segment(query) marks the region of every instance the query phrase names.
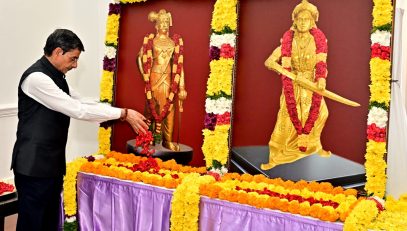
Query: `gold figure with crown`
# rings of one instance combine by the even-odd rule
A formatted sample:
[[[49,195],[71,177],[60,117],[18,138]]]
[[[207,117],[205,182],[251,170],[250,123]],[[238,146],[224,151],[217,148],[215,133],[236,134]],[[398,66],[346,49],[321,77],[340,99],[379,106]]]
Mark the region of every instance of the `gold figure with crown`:
[[[145,116],[148,120],[147,122],[155,135],[161,137],[157,140],[162,141],[162,146],[173,151],[180,151],[179,145],[173,141],[175,110],[174,104],[176,95],[178,95],[179,111],[183,112],[182,102],[186,99],[187,95],[185,88],[183,61],[183,40],[179,35],[175,34],[171,37],[169,35],[170,26],[172,26],[172,14],[164,9],[162,9],[157,12],[153,11],[149,13],[148,19],[155,24],[156,34],[151,33],[145,36],[138,58],[138,66],[145,83],[145,89],[147,102],[145,110]]]
[[[330,152],[323,149],[320,139],[323,128],[328,117],[328,110],[323,96],[317,92],[325,92],[327,73],[327,40],[324,34],[316,25],[319,15],[317,7],[305,0],[295,7],[292,13],[292,18],[293,22],[292,26],[283,36],[281,40],[281,45],[275,49],[265,62],[265,66],[269,69],[281,74],[283,88],[280,100],[280,106],[275,127],[269,142],[269,162],[261,165],[262,170],[271,169],[277,165],[292,162],[315,153],[325,157],[331,156]],[[315,86],[313,91],[305,88],[303,82]]]

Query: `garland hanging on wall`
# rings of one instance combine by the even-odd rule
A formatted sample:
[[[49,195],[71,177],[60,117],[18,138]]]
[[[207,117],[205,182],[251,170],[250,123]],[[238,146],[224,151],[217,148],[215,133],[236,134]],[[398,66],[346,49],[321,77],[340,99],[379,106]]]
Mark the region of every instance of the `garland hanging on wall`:
[[[373,27],[371,37],[371,49],[370,72],[371,81],[370,88],[369,111],[367,125],[367,137],[368,139],[365,158],[366,160],[365,165],[367,182],[365,186],[368,195],[373,195],[382,198],[385,196],[386,182],[386,169],[387,165],[384,156],[386,153],[386,135],[390,97],[391,63],[390,59],[392,18],[393,8],[391,0],[373,0]]]
[[[220,174],[226,173],[226,166],[229,155],[230,132],[231,124],[233,78],[234,74],[236,38],[237,20],[238,19],[237,10],[238,0],[218,0],[215,4],[211,23],[212,33],[210,37],[210,73],[207,84],[205,107],[206,112],[205,117],[203,135],[204,136],[202,148],[208,170]]]

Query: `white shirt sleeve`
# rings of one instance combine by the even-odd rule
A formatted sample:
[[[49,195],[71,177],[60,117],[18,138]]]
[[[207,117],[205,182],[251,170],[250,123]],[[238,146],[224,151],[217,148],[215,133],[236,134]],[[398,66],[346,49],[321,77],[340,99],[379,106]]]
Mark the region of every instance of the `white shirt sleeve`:
[[[23,92],[27,95],[48,108],[62,113],[70,117],[81,120],[91,121],[99,123],[109,120],[120,118],[121,113],[121,109],[104,104],[95,102],[91,104],[81,102],[82,97],[74,90],[70,87],[70,92],[71,96],[67,94],[54,83],[52,79],[41,72],[35,72],[27,76],[21,86]]]

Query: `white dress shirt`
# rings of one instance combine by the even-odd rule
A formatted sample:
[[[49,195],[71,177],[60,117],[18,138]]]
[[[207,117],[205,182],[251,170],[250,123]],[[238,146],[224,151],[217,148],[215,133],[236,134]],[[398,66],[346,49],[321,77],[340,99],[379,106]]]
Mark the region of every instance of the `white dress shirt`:
[[[85,98],[81,97],[79,93],[74,90],[73,88],[69,87],[70,96],[57,86],[50,77],[41,72],[35,72],[27,76],[21,86],[23,92],[28,96],[32,98],[46,107],[52,110],[60,112],[72,118],[100,123],[106,121],[120,118],[121,113],[121,109],[110,106],[102,103],[85,101]]]

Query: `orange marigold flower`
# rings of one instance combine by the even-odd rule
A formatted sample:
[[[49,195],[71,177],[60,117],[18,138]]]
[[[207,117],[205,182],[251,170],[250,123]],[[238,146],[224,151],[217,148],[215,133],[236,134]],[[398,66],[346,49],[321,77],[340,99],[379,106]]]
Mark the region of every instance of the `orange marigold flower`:
[[[240,177],[240,180],[243,181],[247,181],[248,182],[252,181],[253,177],[252,175],[245,173],[246,174],[242,174]]]
[[[264,182],[266,181],[267,177],[266,177],[262,174],[258,174],[253,176],[253,181],[257,183]]]
[[[356,196],[357,194],[357,190],[355,189],[346,189],[344,192],[345,195],[351,195]]]
[[[239,192],[237,196],[237,201],[240,203],[244,204],[248,204],[248,196],[246,192]]]
[[[294,200],[289,202],[288,211],[291,213],[295,214],[299,214],[300,212],[300,203],[298,201]]]

